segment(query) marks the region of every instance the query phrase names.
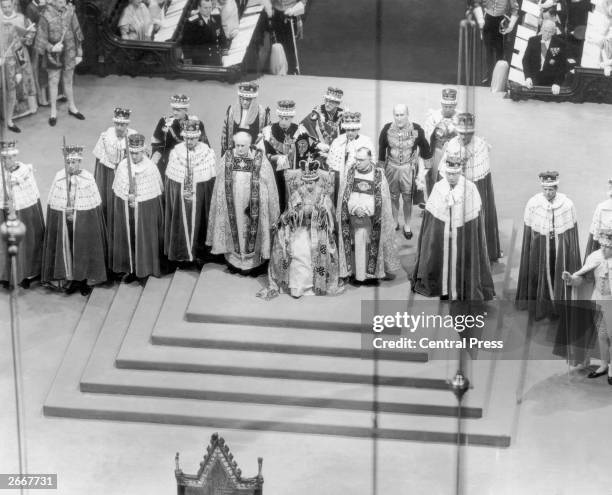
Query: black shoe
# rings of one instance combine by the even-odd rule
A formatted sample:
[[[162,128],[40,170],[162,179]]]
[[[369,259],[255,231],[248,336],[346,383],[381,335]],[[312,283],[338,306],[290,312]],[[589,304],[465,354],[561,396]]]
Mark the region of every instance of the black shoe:
[[[85,120],[85,116],[80,112],[73,112],[69,110],[68,113],[72,116],[79,120]]]
[[[399,231],[400,227],[399,223],[397,224],[396,225],[395,231]]]
[[[418,203],[418,208],[422,210],[424,210],[426,206],[426,204],[422,202]]]
[[[51,106],[50,103],[44,103],[46,104],[40,103],[38,103],[38,106],[41,107],[49,107]]]
[[[13,124],[14,125],[9,125],[7,128],[11,131],[15,133],[21,133],[21,129],[17,126]]]
[[[403,230],[403,234],[405,238],[405,239],[409,240],[412,239],[413,235],[412,231],[409,231]]]
[[[55,126],[57,122],[57,118],[55,117],[50,117],[48,121],[49,125],[52,127],[54,127]]]
[[[591,371],[587,376],[587,378],[594,379],[592,378],[597,378],[599,377],[607,374],[607,369],[600,372],[595,371]]]
[[[612,385],[612,377],[610,376],[608,376],[607,379],[609,385]]]
[[[125,274],[122,278],[122,282],[128,284],[132,283],[132,282],[136,281],[137,278],[135,274],[133,273],[127,273],[129,274]]]
[[[29,289],[31,284],[31,280],[26,278],[20,284],[23,289]]]
[[[86,285],[83,285],[80,290],[81,295],[84,296],[89,296],[91,293],[93,289],[94,288]]]

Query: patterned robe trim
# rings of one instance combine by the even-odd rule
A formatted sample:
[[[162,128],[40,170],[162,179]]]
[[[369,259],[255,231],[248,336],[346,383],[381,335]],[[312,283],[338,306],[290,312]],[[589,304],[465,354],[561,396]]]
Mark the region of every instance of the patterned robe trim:
[[[71,183],[70,187],[71,201],[74,209],[83,211],[93,209],[97,207],[101,204],[101,199],[93,174],[83,169],[80,174],[70,176]],[[65,170],[61,170],[55,175],[48,199],[48,206],[52,209],[59,211],[66,211],[67,198],[65,174]]]
[[[163,194],[163,184],[157,167],[148,157],[143,157],[142,161],[138,164],[132,163],[132,171],[134,178],[136,202],[144,202],[159,196]],[[127,201],[129,194],[129,182],[127,160],[123,159],[117,167],[114,183],[113,181],[113,190],[120,199]]]
[[[290,283],[289,271],[291,260],[290,250],[292,233],[297,227],[308,227],[310,235],[310,248],[313,273],[313,292],[317,295],[333,294],[337,292],[338,269],[337,264],[337,249],[334,229],[335,225],[332,200],[334,188],[334,177],[327,172],[318,171],[319,179],[314,184],[310,183],[306,184],[302,181],[302,170],[290,170],[285,173],[285,178],[290,192],[289,209],[280,218],[275,242],[281,244],[282,258],[279,264],[279,282],[283,291],[290,294],[289,281]],[[305,214],[304,206],[307,202],[313,207],[310,215]],[[315,201],[305,200],[307,195],[311,196]]]
[[[612,198],[598,204],[595,210],[590,228],[589,233],[592,234],[595,241],[599,241],[599,233],[601,229],[608,229],[612,228]]]
[[[413,150],[415,142],[418,137],[418,131],[413,127],[412,122],[406,129],[400,129],[392,122],[387,132],[387,138],[389,145],[387,156],[387,161],[395,165],[416,165],[418,158],[418,148]]]
[[[374,179],[374,198],[375,204],[374,215],[372,219],[372,229],[366,267],[366,274],[374,276],[376,272],[377,263],[380,246],[382,226],[382,182],[383,170],[376,167]],[[350,216],[348,206],[350,196],[353,191],[355,176],[355,167],[350,168],[346,181],[346,186],[342,200],[341,209],[341,234],[343,237],[343,241],[347,267],[347,271],[351,274],[353,269],[352,264]]]
[[[424,127],[425,136],[428,141],[431,139],[431,136],[439,123],[446,119],[454,128],[453,120],[457,113],[456,111],[452,118],[447,118],[443,117],[441,108],[436,110],[429,110],[427,118]],[[450,138],[447,139],[437,140],[437,146],[445,144]],[[454,137],[454,133],[451,135]]]
[[[426,204],[426,210],[430,212],[434,217],[443,222],[447,223],[451,220],[449,210],[452,206],[453,217],[452,224],[454,228],[462,227],[466,223],[470,222],[478,217],[481,211],[482,207],[481,199],[475,184],[461,176],[456,186],[452,189],[446,179],[442,179],[435,184]]]
[[[198,142],[194,150],[189,150],[189,158],[192,169],[194,184],[207,181],[216,176],[216,159],[215,152],[210,147],[203,143]],[[187,150],[185,142],[181,142],[174,147],[170,154],[168,165],[166,171],[166,176],[173,181],[180,183],[184,182],[187,166]]]
[[[236,167],[251,172],[249,215],[250,220],[248,230],[245,249],[247,254],[252,254],[255,250],[259,221],[260,203],[259,205],[260,181],[260,174],[262,162],[262,154],[261,150],[255,150],[255,157],[244,160],[239,157],[235,157],[231,150],[225,154],[225,188],[226,204],[233,240],[235,253],[241,254],[236,214],[233,198],[233,172]],[[248,164],[247,168],[240,166],[241,162]]]
[[[125,158],[125,148],[126,150],[125,138],[117,138],[114,126],[102,132],[92,152],[95,158],[99,160],[103,165],[114,170],[120,162]],[[128,129],[126,134],[131,135],[136,133],[136,131],[132,129]]]
[[[340,118],[343,112],[343,109],[337,108],[333,118],[329,118],[328,114],[325,108],[324,104],[314,108],[310,119],[317,120],[316,127],[318,135],[317,138],[321,141],[327,144],[331,144],[334,139],[338,137],[340,129]]]
[[[472,141],[466,148],[462,145],[458,137],[451,139],[447,144],[438,169],[440,174],[445,178],[446,166],[446,158],[448,153],[459,154],[466,160],[464,167],[464,172],[465,178],[473,182],[481,180],[491,172],[490,167],[489,153],[490,145],[483,139],[475,135]]]
[[[285,170],[290,168],[290,164],[293,164],[295,160],[296,149],[294,136],[286,135],[284,143],[275,137],[273,130],[273,124],[264,128],[262,132],[263,140],[269,143],[276,152],[281,155],[287,156],[287,161],[282,163],[280,166],[276,165],[275,171]]]
[[[39,201],[40,195],[33,173],[33,166],[30,164],[25,164],[20,162],[16,162],[19,166],[17,170],[13,171],[10,175],[10,182],[13,191],[9,192],[9,197],[12,197],[14,204],[16,210],[21,210],[33,206]],[[0,174],[0,195],[1,205],[5,204],[3,180],[3,174]]]
[[[577,216],[573,202],[565,195],[558,192],[551,203],[540,193],[531,198],[527,203],[524,215],[524,223],[534,231],[539,234],[547,236],[553,232],[553,211],[554,213],[554,235],[560,235],[577,226]]]

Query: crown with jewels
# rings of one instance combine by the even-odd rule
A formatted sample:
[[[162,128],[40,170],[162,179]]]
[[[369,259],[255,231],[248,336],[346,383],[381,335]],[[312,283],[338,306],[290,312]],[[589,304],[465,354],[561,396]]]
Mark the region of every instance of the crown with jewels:
[[[307,182],[311,182],[318,179],[318,171],[321,167],[321,163],[318,158],[314,158],[309,157],[299,161],[299,166],[302,172],[302,180]]]
[[[465,158],[459,153],[448,152],[445,160],[446,164],[446,168],[447,172],[452,173],[457,173],[462,172],[465,162]]]
[[[457,90],[453,88],[445,88],[442,90],[442,94],[441,103],[447,105],[456,105],[457,103]]]
[[[144,151],[145,147],[145,139],[144,135],[140,134],[132,134],[128,136],[128,146],[130,152],[137,152]]]
[[[245,98],[257,98],[258,94],[259,85],[254,82],[246,82],[244,83],[240,83],[238,87],[238,96]]]
[[[62,149],[64,156],[66,160],[82,160],[84,147],[79,145],[65,145]]]
[[[361,112],[344,112],[342,119],[342,128],[345,130],[359,130],[361,127]]]
[[[16,156],[19,152],[16,146],[17,143],[14,139],[9,141],[0,141],[0,156]]]
[[[185,109],[189,108],[190,102],[190,98],[183,94],[174,94],[170,99],[170,104],[172,108],[177,109]]]
[[[296,115],[295,106],[295,102],[292,100],[281,100],[277,102],[277,113],[279,117],[293,117]]]
[[[612,229],[606,228],[604,229],[600,229],[598,233],[599,242],[601,246],[612,247]]]
[[[455,129],[456,127],[457,132],[462,133],[470,133],[474,132],[475,128],[475,116],[470,113],[459,113],[456,118]]]
[[[114,109],[114,113],[113,120],[115,123],[126,124],[130,123],[131,110],[126,108],[120,108],[118,107]]]
[[[344,94],[343,90],[339,88],[329,87],[328,86],[326,94],[324,96],[325,99],[339,103],[341,102]]]
[[[200,125],[200,121],[198,117],[194,115],[190,115],[186,120],[181,121],[181,135],[185,138],[199,138],[201,135]]]
[[[559,183],[559,173],[556,171],[546,171],[539,174],[539,179],[542,186],[557,186]]]

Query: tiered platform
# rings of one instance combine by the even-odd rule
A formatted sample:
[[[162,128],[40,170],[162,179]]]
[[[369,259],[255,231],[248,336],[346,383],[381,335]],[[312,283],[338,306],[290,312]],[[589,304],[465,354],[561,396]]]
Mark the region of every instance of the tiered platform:
[[[423,353],[380,353],[378,371],[378,431],[372,430],[374,360],[361,352],[360,317],[361,301],[375,299],[375,288],[349,288],[345,294],[335,297],[312,297],[296,300],[286,295],[267,302],[254,296],[265,280],[230,275],[221,265],[207,265],[202,272],[177,271],[173,276],[149,280],[144,289],[136,284],[94,289],[43,407],[47,416],[206,426],[218,429],[243,429],[365,437],[375,434],[380,438],[456,444],[457,402],[446,381],[456,372],[456,363]],[[516,402],[515,388],[507,384],[519,378],[519,362],[473,361],[470,376],[473,386],[463,401],[461,416],[465,418],[461,442],[472,445],[504,447],[509,446]],[[404,272],[393,281],[380,287],[378,296],[382,299],[407,299],[412,295]],[[512,261],[505,257],[496,267],[495,282],[499,295],[506,291]],[[511,220],[501,223],[503,250],[510,259],[517,249]],[[413,243],[403,249],[404,262],[413,258]]]

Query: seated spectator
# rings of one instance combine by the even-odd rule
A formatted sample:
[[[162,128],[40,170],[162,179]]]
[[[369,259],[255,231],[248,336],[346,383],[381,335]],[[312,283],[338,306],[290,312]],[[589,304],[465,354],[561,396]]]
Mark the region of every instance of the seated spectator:
[[[129,0],[129,4],[125,7],[118,24],[122,39],[129,40],[150,41],[160,25],[154,23],[149,12],[148,7],[139,0]]]
[[[227,47],[227,40],[223,31],[220,17],[212,14],[213,5],[211,0],[200,0],[197,13],[188,19],[185,25],[183,33],[182,43],[184,55],[186,59],[191,59],[191,62],[196,65],[217,65],[221,63],[221,49]]]
[[[239,21],[238,8],[235,0],[215,0],[220,11],[221,22],[225,37],[229,40],[235,38],[239,31]]]
[[[154,24],[160,25],[164,17],[164,12],[166,7],[171,1],[165,0],[150,0],[148,4],[149,13]]]
[[[528,44],[523,57],[523,69],[525,77],[525,86],[531,89],[534,85],[543,86],[550,86],[553,94],[559,94],[560,90],[560,86],[563,82],[568,70],[567,53],[565,43],[561,36],[556,35],[556,26],[554,22],[550,20],[545,20],[541,26],[540,35],[534,36],[529,39]]]

